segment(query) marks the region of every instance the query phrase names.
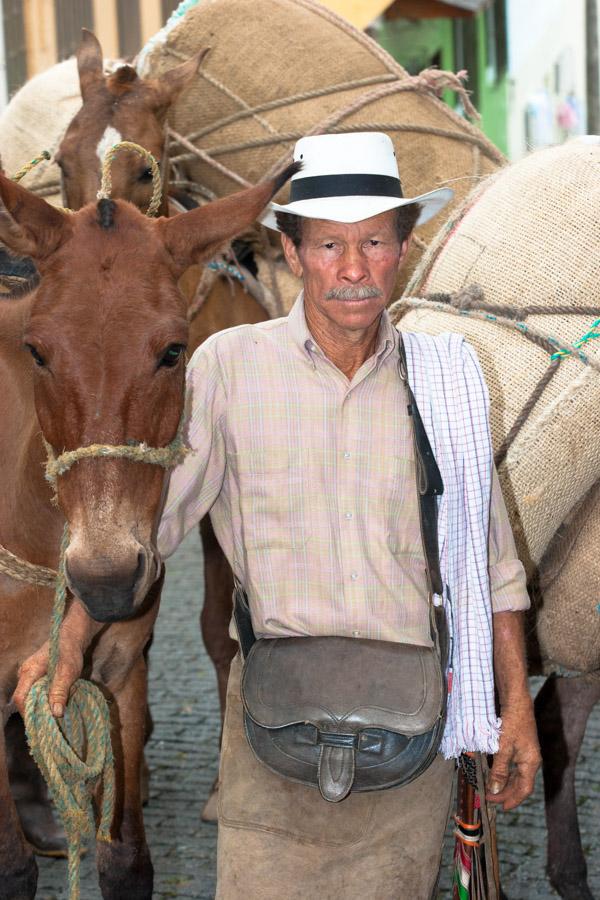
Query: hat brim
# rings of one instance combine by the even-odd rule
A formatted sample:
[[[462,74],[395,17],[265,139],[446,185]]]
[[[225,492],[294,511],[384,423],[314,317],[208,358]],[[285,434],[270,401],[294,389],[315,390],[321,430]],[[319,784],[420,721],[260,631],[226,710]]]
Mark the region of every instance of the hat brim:
[[[422,206],[416,226],[424,224],[444,208],[455,194],[451,188],[441,188],[413,198],[403,198],[379,196],[339,196],[301,200],[285,205],[271,203],[259,221],[267,227],[279,231],[274,212],[279,211],[306,217],[346,223],[352,223],[364,220],[401,206],[418,204]]]

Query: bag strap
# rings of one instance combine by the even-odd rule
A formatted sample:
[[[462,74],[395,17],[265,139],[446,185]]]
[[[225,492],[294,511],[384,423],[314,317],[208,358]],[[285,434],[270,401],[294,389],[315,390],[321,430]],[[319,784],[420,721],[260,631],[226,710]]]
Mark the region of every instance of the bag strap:
[[[437,497],[443,493],[444,487],[442,478],[417,406],[416,400],[408,381],[406,353],[403,341],[399,336],[399,373],[408,393],[408,411],[412,425],[419,505],[420,524],[430,591],[436,594],[442,594],[443,585],[439,563],[437,520]],[[235,578],[234,597],[234,616],[242,655],[245,659],[256,639],[252,624],[247,596],[241,583]],[[432,616],[432,626],[438,634],[443,633],[443,611],[439,608],[435,608],[435,616]],[[442,656],[445,656],[445,648],[442,648]]]
[[[444,490],[443,481],[412,390],[408,380],[408,371],[405,345],[400,335],[399,344],[399,374],[406,387],[409,401],[408,410],[412,425],[415,453],[415,462],[417,474],[417,486],[422,539],[430,588],[433,593],[442,595],[443,585],[439,562],[438,532],[437,523],[437,497],[442,495]]]

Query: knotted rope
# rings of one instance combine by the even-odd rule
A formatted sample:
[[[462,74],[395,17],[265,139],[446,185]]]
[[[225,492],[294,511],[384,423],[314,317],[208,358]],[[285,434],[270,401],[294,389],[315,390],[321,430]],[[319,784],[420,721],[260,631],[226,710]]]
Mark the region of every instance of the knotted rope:
[[[97,194],[97,200],[110,199],[112,188],[111,165],[117,153],[121,150],[127,150],[135,153],[147,161],[152,174],[153,194],[146,215],[155,216],[160,208],[162,197],[162,178],[159,166],[154,156],[139,144],[129,141],[121,141],[114,145],[105,155],[102,167],[101,180],[101,187]]]
[[[83,678],[76,681],[66,706],[64,719],[59,723],[52,714],[49,702],[49,690],[59,659],[60,626],[64,616],[67,594],[66,571],[66,552],[69,541],[69,528],[65,525],[61,545],[58,573],[40,566],[33,566],[0,546],[0,570],[17,579],[48,586],[54,583],[55,591],[51,624],[48,674],[33,685],[26,699],[25,726],[31,752],[46,782],[63,824],[68,842],[69,900],[80,900],[80,877],[79,868],[82,838],[93,836],[95,828],[92,798],[97,786],[101,787],[102,797],[96,838],[102,841],[110,841],[110,832],[114,811],[115,786],[114,765],[110,734],[110,717],[107,702],[99,688]],[[170,468],[179,463],[188,451],[183,440],[185,405],[175,437],[166,447],[152,448],[141,442],[119,445],[96,444],[57,454],[46,441],[47,456],[46,477],[56,490],[57,478],[66,472],[79,460],[93,458],[123,458]]]
[[[495,463],[498,468],[505,460],[509,450],[558,370],[562,360],[569,356],[574,356],[585,365],[600,372],[600,361],[584,353],[580,348],[599,337],[600,318],[596,319],[588,331],[571,345],[543,332],[522,320],[529,315],[569,314],[574,315],[600,315],[600,309],[582,306],[551,307],[539,305],[517,308],[486,302],[481,286],[474,284],[457,293],[434,293],[423,298],[403,297],[389,308],[392,319],[405,308],[428,309],[481,320],[518,331],[528,340],[549,354],[550,360],[548,366],[539,379],[494,456]]]

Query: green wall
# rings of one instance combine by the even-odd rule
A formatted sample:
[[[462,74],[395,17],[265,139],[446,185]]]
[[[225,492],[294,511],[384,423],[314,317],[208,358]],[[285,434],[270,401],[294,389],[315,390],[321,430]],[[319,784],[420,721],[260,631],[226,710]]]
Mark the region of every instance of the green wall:
[[[480,125],[491,141],[505,153],[507,152],[507,85],[505,73],[498,77],[488,56],[486,33],[486,12],[480,14],[466,26],[459,24],[455,27],[455,21],[464,23],[468,20],[454,20],[447,18],[415,20],[401,19],[385,22],[375,35],[377,41],[385,49],[412,74],[416,74],[428,66],[436,65],[441,69],[453,71],[463,67],[469,69],[471,78],[466,86],[474,92],[474,101],[482,117]],[[465,39],[468,43],[466,60],[472,60],[470,65],[465,59],[457,61],[454,27],[465,28]],[[446,90],[444,98],[453,108],[456,104],[456,95]]]

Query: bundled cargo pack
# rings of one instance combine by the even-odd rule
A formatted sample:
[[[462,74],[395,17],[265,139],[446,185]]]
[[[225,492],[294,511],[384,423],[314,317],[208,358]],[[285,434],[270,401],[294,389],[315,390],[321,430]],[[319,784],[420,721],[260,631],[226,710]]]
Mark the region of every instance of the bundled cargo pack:
[[[521,558],[531,574],[557,529],[600,476],[600,340],[600,296],[600,140],[589,137],[535,153],[486,180],[442,228],[393,312],[401,330],[435,332],[460,331],[477,350],[491,395],[491,427],[499,473]]]

